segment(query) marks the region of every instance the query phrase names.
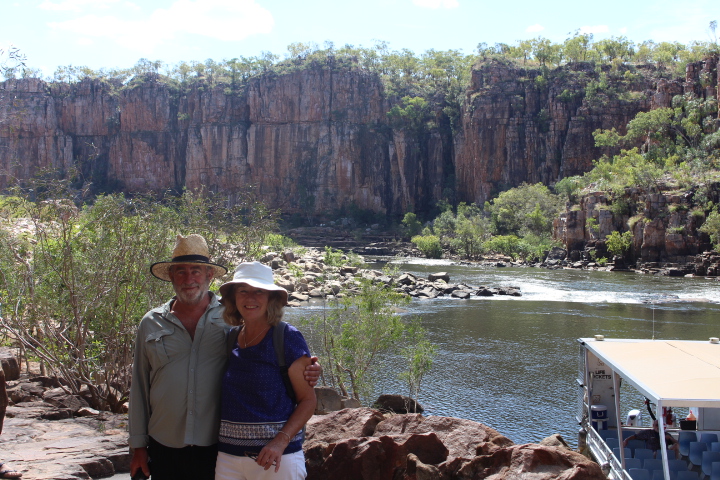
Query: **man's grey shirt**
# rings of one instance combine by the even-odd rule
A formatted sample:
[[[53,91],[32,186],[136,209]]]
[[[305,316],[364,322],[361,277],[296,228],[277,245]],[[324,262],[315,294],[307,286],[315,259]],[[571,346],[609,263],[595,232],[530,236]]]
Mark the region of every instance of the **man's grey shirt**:
[[[177,317],[170,312],[174,298],[162,306],[149,311],[142,319],[138,328],[132,373],[129,414],[129,445],[134,448],[148,446],[149,435],[165,446],[179,448],[189,445],[207,446],[217,443],[219,429],[221,382],[226,363],[225,331],[227,327],[222,319],[223,308],[215,294],[211,293],[210,303],[197,325],[193,340]]]

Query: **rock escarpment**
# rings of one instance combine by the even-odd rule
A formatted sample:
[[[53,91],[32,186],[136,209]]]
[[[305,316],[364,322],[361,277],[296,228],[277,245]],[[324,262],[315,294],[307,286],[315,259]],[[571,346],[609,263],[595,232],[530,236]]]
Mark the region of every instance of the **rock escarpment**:
[[[554,221],[554,236],[564,244],[569,253],[569,262],[576,262],[589,257],[590,251],[594,251],[594,258],[613,258],[606,248],[606,238],[614,231],[623,232],[630,231],[632,235],[632,245],[627,258],[641,262],[658,262],[688,265],[690,269],[684,273],[695,273],[701,275],[717,275],[715,266],[705,258],[697,257],[712,248],[709,236],[699,230],[705,219],[705,210],[696,202],[692,190],[681,194],[674,192],[649,193],[637,188],[628,188],[623,196],[613,199],[601,192],[585,195],[580,200],[579,205],[568,210]],[[720,200],[720,185],[713,185],[703,196],[701,204],[709,200],[716,203]],[[694,269],[696,263],[700,268]]]
[[[49,83],[36,79],[9,80],[0,84],[0,189],[48,168],[67,173],[75,165],[97,191],[157,191],[201,188],[232,195],[255,185],[261,200],[290,214],[317,215],[353,207],[391,215],[427,210],[450,194],[456,201],[482,202],[503,189],[525,182],[552,183],[563,177],[588,171],[599,154],[611,152],[595,148],[592,133],[596,128],[621,128],[639,111],[670,104],[673,95],[689,91],[711,96],[717,89],[717,65],[711,60],[688,66],[686,79],[664,78],[651,67],[622,67],[617,72],[585,64],[572,64],[555,69],[525,68],[491,60],[475,68],[454,126],[439,103],[432,114],[434,121],[414,130],[390,123],[387,113],[398,100],[387,95],[379,76],[355,67],[338,67],[330,60],[287,73],[269,73],[253,78],[238,88],[201,81],[190,86],[172,86],[156,75],[133,79],[125,86],[113,81],[88,79],[73,84]]]

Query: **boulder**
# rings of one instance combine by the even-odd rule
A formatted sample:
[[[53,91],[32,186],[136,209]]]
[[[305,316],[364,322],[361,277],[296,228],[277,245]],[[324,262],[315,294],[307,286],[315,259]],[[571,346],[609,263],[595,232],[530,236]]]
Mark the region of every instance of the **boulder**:
[[[546,262],[552,261],[556,261],[556,262],[564,260],[567,258],[568,252],[563,248],[556,246],[555,245],[548,253],[546,258]]]
[[[547,441],[558,445],[538,445],[534,444],[516,445],[493,429],[473,421],[446,417],[424,417],[418,414],[391,415],[383,420],[379,412],[368,409],[338,411],[331,415],[312,418],[308,425],[305,449],[309,477],[319,480],[343,478],[351,480],[378,479],[417,480],[424,479],[461,480],[492,478],[505,480],[527,478],[546,480],[600,480],[605,478],[599,466],[581,455],[566,448],[557,436]]]
[[[9,381],[16,380],[20,378],[20,366],[15,355],[12,350],[6,347],[2,347],[4,348],[0,348],[0,362],[6,380]]]
[[[76,413],[83,408],[88,408],[89,404],[81,397],[77,395],[73,395],[65,391],[62,387],[58,387],[45,391],[42,397],[44,401],[56,407],[68,409],[74,413]]]
[[[449,457],[458,457],[471,458],[478,454],[478,450],[483,450],[486,454],[500,448],[508,447],[513,445],[512,441],[495,430],[480,423],[470,420],[451,417],[430,416],[426,417],[419,414],[393,415],[379,423],[375,429],[374,436],[410,434],[434,432],[447,448]]]
[[[372,436],[377,426],[384,418],[383,414],[377,410],[365,407],[344,409],[324,415],[313,416],[306,425],[306,438],[304,448],[309,448],[316,443],[332,444],[347,439],[356,439],[362,437]]]
[[[322,415],[342,409],[341,396],[333,387],[314,387],[315,394],[317,399],[315,414]]]
[[[415,434],[398,438],[385,436],[381,437],[359,438],[347,439],[327,447],[330,453],[318,462],[318,456],[309,452],[308,457],[314,460],[308,462],[308,478],[327,479],[357,480],[366,479],[395,479],[399,473],[407,470],[408,457],[412,455],[424,464],[434,464],[441,463],[447,455],[447,450],[435,434],[431,433]],[[313,448],[319,452],[322,448],[318,445]]]
[[[383,394],[378,398],[373,406],[379,410],[385,412],[389,412],[402,414],[409,413],[421,413],[425,410],[418,402],[411,398],[403,395],[395,394]]]
[[[446,272],[439,272],[437,273],[432,273],[428,275],[428,281],[433,282],[440,280],[441,280],[447,283],[450,279],[449,274]]]
[[[527,478],[535,480],[606,480],[599,465],[580,454],[561,447],[546,446],[534,444],[524,444],[498,449],[489,454],[478,455],[470,460],[457,462],[446,465],[441,470],[445,478],[458,479],[478,479],[491,478],[495,480],[513,480]]]

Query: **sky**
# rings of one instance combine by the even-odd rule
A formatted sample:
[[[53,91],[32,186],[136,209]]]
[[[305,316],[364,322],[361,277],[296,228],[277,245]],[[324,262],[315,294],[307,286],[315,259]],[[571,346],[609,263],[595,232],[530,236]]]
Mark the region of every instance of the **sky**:
[[[637,43],[647,40],[688,42],[711,40],[710,21],[720,21],[720,0],[606,0],[591,2],[563,0],[515,0],[511,1],[495,0],[0,0],[0,49],[17,48],[26,56],[26,65],[49,76],[60,66],[86,66],[96,70],[133,67],[141,58],[173,65],[186,61],[222,60],[243,57],[255,57],[267,51],[284,58],[291,43],[315,43],[322,48],[329,41],[336,47],[349,45],[371,47],[379,41],[387,42],[391,50],[408,49],[419,55],[428,50],[459,50],[466,54],[474,53],[478,44],[513,43],[541,36],[559,44],[577,31],[593,34],[596,41],[604,38],[624,36]]]

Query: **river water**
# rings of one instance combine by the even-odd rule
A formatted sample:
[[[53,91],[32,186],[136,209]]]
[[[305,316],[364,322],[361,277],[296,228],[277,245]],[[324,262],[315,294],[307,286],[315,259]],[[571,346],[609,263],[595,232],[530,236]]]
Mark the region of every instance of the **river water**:
[[[431,300],[413,300],[402,315],[418,315],[438,351],[432,370],[423,381],[418,399],[428,415],[450,416],[474,420],[490,426],[517,443],[537,442],[554,433],[559,433],[572,445],[576,444],[578,426],[575,419],[577,401],[578,351],[577,338],[601,334],[608,338],[706,339],[720,336],[720,282],[711,279],[658,277],[630,273],[463,266],[440,260],[407,259],[401,261],[400,271],[413,273],[426,278],[428,274],[443,271],[450,275],[450,282],[492,287],[515,286],[520,288],[523,297],[494,296],[461,300],[444,297]],[[388,371],[379,376],[377,393],[407,393],[407,389],[395,376],[397,372]],[[300,316],[316,314],[319,306],[287,310],[286,319],[295,324]],[[639,403],[626,408],[643,408]]]

